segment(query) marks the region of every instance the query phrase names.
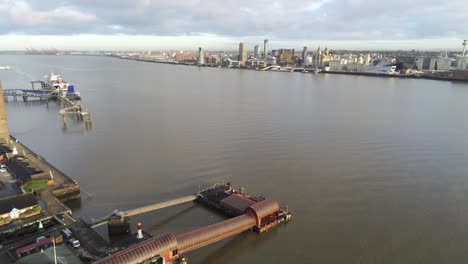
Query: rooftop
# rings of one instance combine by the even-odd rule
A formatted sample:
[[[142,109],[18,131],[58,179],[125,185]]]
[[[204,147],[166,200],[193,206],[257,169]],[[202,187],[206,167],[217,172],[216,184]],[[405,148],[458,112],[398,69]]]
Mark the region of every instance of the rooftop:
[[[32,193],[28,193],[24,194],[18,195],[3,199],[0,200],[0,214],[3,214],[11,212],[11,210],[15,208],[17,209],[21,209],[33,206],[38,204],[36,199]]]

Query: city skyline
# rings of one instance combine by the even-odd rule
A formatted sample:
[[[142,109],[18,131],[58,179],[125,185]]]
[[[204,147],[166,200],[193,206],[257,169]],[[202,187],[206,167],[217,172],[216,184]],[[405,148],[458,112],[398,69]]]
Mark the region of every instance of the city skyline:
[[[312,47],[329,45],[337,49],[406,50],[459,50],[461,41],[468,37],[468,28],[463,27],[465,20],[464,14],[468,13],[468,6],[461,0],[446,3],[431,0],[395,1],[386,6],[369,0],[356,0],[282,1],[225,1],[221,3],[216,1],[155,1],[147,0],[131,1],[121,0],[109,2],[81,1],[67,1],[58,3],[54,1],[6,0],[0,2],[0,15],[4,20],[0,27],[0,50],[24,50],[28,48],[46,49],[53,48],[64,50],[114,50],[131,49],[135,50],[192,49],[202,46],[206,49],[235,49],[239,42],[246,42],[248,50],[253,50],[254,45],[261,45],[264,39],[271,40],[271,49],[283,47],[300,49],[304,46]]]

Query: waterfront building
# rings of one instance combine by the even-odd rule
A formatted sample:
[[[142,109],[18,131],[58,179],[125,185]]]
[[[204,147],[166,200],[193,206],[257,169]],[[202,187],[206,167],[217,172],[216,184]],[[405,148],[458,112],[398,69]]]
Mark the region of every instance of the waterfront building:
[[[467,68],[468,60],[468,56],[462,56],[464,57],[459,57],[457,60],[457,69],[459,69],[463,70]]]
[[[266,61],[268,57],[269,47],[268,39],[265,39],[264,42],[264,58]]]
[[[434,57],[434,56],[430,58],[429,69],[430,70],[436,70],[437,57]]]
[[[254,58],[257,59],[259,58],[259,45],[255,45],[254,48]]]
[[[215,65],[219,64],[220,60],[218,56],[216,55],[210,55],[210,56],[206,58],[206,63],[208,64]]]
[[[304,65],[312,65],[313,61],[313,57],[311,55],[307,55],[306,60]]]
[[[295,50],[293,49],[279,49],[278,52],[278,56],[279,64],[286,65],[294,65],[296,62],[295,54]]]
[[[420,56],[418,57],[416,57],[415,60],[415,67],[418,71],[422,71],[423,69],[424,61],[424,57]]]
[[[360,63],[356,61],[348,63],[345,65],[343,65],[343,69],[347,70],[348,71],[365,71],[366,69],[366,65],[362,63]]]
[[[197,63],[198,59],[198,54],[194,53],[179,53],[175,55],[174,59],[176,62],[187,63]]]
[[[239,55],[238,60],[241,61],[246,61],[247,59],[247,47],[245,42],[240,42],[239,45]]]
[[[268,56],[267,60],[265,61],[267,61],[267,65],[276,65],[277,63],[277,58],[273,56]]]
[[[443,57],[441,57],[437,58],[437,64],[436,68],[437,70],[446,71],[450,70],[452,59],[445,56]]]
[[[233,60],[227,56],[223,56],[221,59],[221,66],[226,67],[231,67],[232,63]]]
[[[20,218],[25,218],[39,214],[41,212],[41,208],[38,205],[37,201],[32,193],[27,193],[19,195],[13,196],[0,200],[0,226],[8,223],[12,220]],[[38,208],[37,210],[33,208]]]
[[[335,71],[341,71],[345,69],[343,68],[347,65],[348,61],[345,59],[341,59],[337,58],[339,59],[333,59],[329,61],[329,66],[330,70]]]
[[[203,65],[207,64],[205,62],[205,57],[204,50],[200,47],[199,46],[198,59],[198,65]]]
[[[330,60],[332,60],[332,57],[329,52],[328,48],[325,48],[324,52],[322,53],[320,46],[319,46],[316,53],[315,54],[313,59],[314,63],[313,63],[315,67],[321,67],[328,66]]]
[[[307,53],[308,51],[306,45],[303,49],[302,54],[302,64],[305,65],[306,63]]]
[[[322,55],[321,49],[320,46],[319,46],[315,54],[313,59],[314,63],[313,63],[315,67],[319,67],[321,63],[320,64],[320,59]]]

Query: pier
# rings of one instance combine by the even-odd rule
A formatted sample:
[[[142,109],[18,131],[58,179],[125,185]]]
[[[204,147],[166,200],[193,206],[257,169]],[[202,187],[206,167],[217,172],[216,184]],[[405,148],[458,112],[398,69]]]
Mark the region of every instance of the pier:
[[[79,121],[84,123],[86,128],[89,129],[92,127],[92,122],[90,113],[86,110],[83,110],[83,106],[74,102],[81,99],[81,96],[75,92],[73,85],[68,86],[67,91],[63,91],[63,89],[58,89],[50,86],[42,81],[32,81],[32,89],[3,89],[3,96],[5,101],[9,101],[9,98],[13,98],[14,103],[18,101],[18,97],[22,98],[24,102],[29,101],[29,98],[44,100],[48,104],[49,100],[57,100],[62,108],[58,111],[62,118],[63,126],[67,127],[67,117],[75,117]],[[40,89],[35,89],[38,83],[40,85]]]
[[[0,224],[0,254],[7,253],[15,261],[22,257],[45,249],[52,243],[65,243],[70,237],[59,232],[66,228],[72,231],[72,239],[79,239],[81,243],[79,249],[72,250],[74,256],[96,263],[140,263],[144,262],[159,263],[187,263],[184,254],[248,230],[262,233],[292,218],[289,211],[281,208],[275,200],[262,196],[256,197],[245,194],[245,188],[233,189],[230,183],[221,185],[216,184],[209,188],[187,196],[122,211],[116,210],[111,214],[89,224],[72,216],[72,210],[64,203],[73,200],[81,199],[80,185],[21,143],[9,133],[4,105],[4,101],[0,100],[0,161],[6,167],[9,175],[20,186],[18,194],[0,196],[0,203],[12,206],[11,216],[15,211],[18,216],[3,218]],[[179,235],[167,234],[154,238],[141,230],[141,224],[137,226],[138,236],[131,233],[129,217],[186,203],[197,202],[228,216],[230,219]],[[71,100],[63,96],[56,97],[62,108],[60,112],[65,118],[68,114],[83,119],[89,114]],[[108,225],[110,242],[108,242],[93,229],[104,224]],[[14,204],[24,204],[24,206],[16,208]],[[46,237],[41,241],[37,241],[38,237]],[[36,93],[39,97],[47,93]],[[0,98],[3,94],[0,85]]]
[[[83,110],[82,106],[78,104],[75,104],[73,101],[66,97],[61,96],[57,98],[62,107],[63,108],[59,110],[59,112],[62,117],[63,125],[66,126],[67,124],[67,116],[69,116],[76,117],[78,121],[84,121],[86,128],[91,128],[92,124],[91,117],[90,113],[85,110]]]

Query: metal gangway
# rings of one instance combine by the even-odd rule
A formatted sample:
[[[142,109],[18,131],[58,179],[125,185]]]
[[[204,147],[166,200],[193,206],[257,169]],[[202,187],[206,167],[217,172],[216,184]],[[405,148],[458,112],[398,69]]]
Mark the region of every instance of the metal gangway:
[[[3,92],[3,96],[7,102],[9,97],[13,97],[14,101],[18,101],[17,100],[18,97],[22,97],[23,101],[27,101],[29,97],[38,98],[42,100],[44,99],[48,99],[52,97],[56,97],[57,96],[59,92],[56,90],[45,90],[25,89],[4,89]]]
[[[197,195],[186,196],[168,201],[157,203],[137,208],[124,211],[115,210],[112,214],[103,217],[99,219],[93,221],[91,228],[95,228],[108,223],[111,217],[115,216],[124,217],[128,217],[145,213],[177,205],[193,201],[197,199]]]

